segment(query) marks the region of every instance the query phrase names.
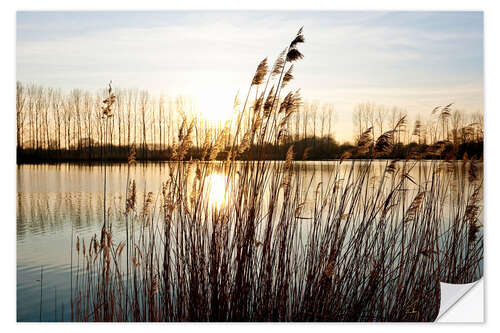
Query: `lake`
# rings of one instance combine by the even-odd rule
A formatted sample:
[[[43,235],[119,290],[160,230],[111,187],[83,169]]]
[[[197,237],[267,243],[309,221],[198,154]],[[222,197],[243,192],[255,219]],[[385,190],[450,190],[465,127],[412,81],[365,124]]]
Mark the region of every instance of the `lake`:
[[[16,222],[17,274],[17,321],[67,321],[71,319],[70,308],[70,297],[72,270],[71,258],[72,236],[88,240],[95,234],[99,234],[103,221],[103,195],[104,168],[100,165],[62,164],[52,165],[42,164],[38,165],[17,165],[17,218]],[[300,215],[306,219],[313,215],[315,197],[322,194],[323,188],[334,182],[339,182],[340,186],[349,176],[349,171],[354,162],[357,171],[365,163],[345,161],[339,166],[337,160],[323,162],[294,162],[293,165],[304,200]],[[109,164],[107,168],[107,192],[106,196],[109,218],[113,225],[114,238],[124,237],[125,189],[129,170],[127,164]],[[144,202],[148,192],[152,192],[153,201],[157,200],[170,169],[170,163],[137,163],[130,168],[130,179],[135,179],[137,186],[137,195],[139,207]],[[430,178],[434,167],[438,162],[422,161],[415,164],[409,173],[411,179],[404,190],[407,192],[408,204]],[[226,193],[224,169],[205,175],[210,185],[206,190],[213,207],[224,205]],[[459,166],[448,178],[449,202],[452,206],[456,192],[462,190],[462,182],[469,183]],[[383,175],[390,161],[378,160],[370,163],[370,182],[374,183],[371,190],[375,191],[377,187],[377,179]],[[335,168],[341,168],[341,179],[330,179]],[[479,169],[479,179],[482,179],[482,162]],[[77,260],[74,252],[73,261]]]

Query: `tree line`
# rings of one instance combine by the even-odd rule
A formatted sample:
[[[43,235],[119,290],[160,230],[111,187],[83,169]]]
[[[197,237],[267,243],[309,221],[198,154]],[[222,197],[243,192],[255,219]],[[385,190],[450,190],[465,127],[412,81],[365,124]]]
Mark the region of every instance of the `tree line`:
[[[17,163],[73,161],[87,162],[100,161],[126,161],[129,148],[135,146],[138,160],[169,160],[173,151],[188,123],[192,125],[193,143],[185,159],[195,159],[202,157],[203,145],[207,140],[224,135],[226,147],[236,134],[236,142],[241,143],[245,140],[244,133],[236,131],[234,123],[239,122],[206,120],[197,109],[196,103],[186,96],[169,97],[152,95],[146,91],[133,89],[115,91],[116,99],[113,115],[108,121],[108,131],[106,140],[105,121],[102,117],[101,106],[106,94],[105,90],[92,93],[77,88],[65,94],[61,90],[17,82],[16,88],[17,136]],[[353,142],[339,143],[335,138],[337,113],[333,105],[316,101],[306,102],[292,116],[285,129],[270,136],[276,139],[267,141],[260,150],[265,159],[282,159],[289,145],[294,144],[297,153],[296,159],[309,159],[316,160],[340,158],[345,152],[351,150],[366,130],[370,129],[373,142],[407,113],[402,108],[366,103],[357,104],[353,111]],[[452,149],[462,153],[467,151],[470,156],[482,154],[483,129],[482,112],[469,113],[449,105],[434,109],[425,120],[420,116],[398,129],[393,138],[394,151],[383,156],[389,158],[401,158],[413,151],[423,151],[438,141],[449,148],[443,149],[443,154]],[[257,158],[256,148],[251,146],[244,154],[246,159]],[[236,96],[234,106],[235,114],[240,114],[241,104]],[[244,122],[252,122],[252,112],[243,113]],[[216,159],[225,159],[225,152],[222,148]],[[357,154],[352,157],[365,158],[365,154]],[[249,110],[258,106],[250,104]],[[433,158],[429,154],[423,158]]]

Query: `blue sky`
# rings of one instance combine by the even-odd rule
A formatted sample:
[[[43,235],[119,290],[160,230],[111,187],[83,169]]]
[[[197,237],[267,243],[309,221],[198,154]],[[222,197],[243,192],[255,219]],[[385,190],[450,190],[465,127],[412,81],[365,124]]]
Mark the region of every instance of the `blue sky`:
[[[296,11],[286,12],[264,11],[173,11],[169,12],[18,12],[17,17],[17,79],[27,83],[32,82],[65,90],[76,88],[95,90],[103,88],[111,78],[117,87],[147,89],[156,94],[189,94],[201,98],[200,107],[219,108],[222,113],[231,108],[233,95],[240,89],[245,92],[258,63],[266,56],[272,62],[293,36],[300,26],[304,26],[306,43],[300,48],[306,57],[295,66],[295,81],[289,88],[301,88],[304,99],[333,103],[338,113],[337,133],[347,138],[351,135],[352,110],[357,103],[368,101],[406,109],[411,116],[418,114],[427,115],[434,106],[454,102],[458,108],[474,111],[483,109],[483,16],[481,12],[392,12]]]

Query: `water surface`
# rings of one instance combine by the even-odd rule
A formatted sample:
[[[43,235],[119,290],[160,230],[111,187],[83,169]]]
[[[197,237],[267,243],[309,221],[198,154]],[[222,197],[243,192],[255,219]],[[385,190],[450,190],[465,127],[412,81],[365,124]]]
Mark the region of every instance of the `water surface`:
[[[17,169],[17,305],[17,321],[52,321],[71,320],[70,307],[70,292],[72,269],[71,259],[72,238],[90,239],[92,235],[99,233],[103,223],[104,169],[101,165],[62,164],[54,165],[19,165]],[[114,234],[118,237],[124,233],[124,223],[123,212],[125,208],[124,196],[128,170],[127,164],[113,164],[107,166],[107,203]],[[169,163],[139,163],[130,167],[130,178],[136,180],[139,207],[147,192],[160,193],[162,184],[168,177]],[[332,170],[338,166],[337,162],[299,162],[294,163],[303,191],[307,191],[309,199],[317,188],[321,192],[322,184],[328,184]],[[410,174],[415,182],[408,185],[409,199],[429,176],[432,162],[419,162]],[[219,173],[208,175],[209,182],[213,184],[209,194],[215,205],[221,205],[224,199],[224,177]],[[374,161],[370,166],[374,183],[383,172],[389,161]],[[341,166],[346,175],[352,162],[344,162]],[[451,183],[451,187],[457,187],[463,175],[456,174],[456,182]],[[78,259],[73,252],[73,261]],[[307,216],[307,206],[303,212]]]

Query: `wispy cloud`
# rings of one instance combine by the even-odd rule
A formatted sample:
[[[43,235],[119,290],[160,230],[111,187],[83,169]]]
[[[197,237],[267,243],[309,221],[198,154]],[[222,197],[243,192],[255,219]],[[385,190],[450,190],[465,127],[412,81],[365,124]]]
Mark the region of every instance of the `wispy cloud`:
[[[434,105],[454,101],[462,107],[473,109],[482,109],[483,46],[481,13],[433,13],[429,12],[401,13],[370,12],[206,12],[131,13],[22,13],[18,14],[17,41],[17,76],[19,80],[67,89],[76,88],[98,89],[111,78],[117,86],[142,88],[170,94],[186,93],[197,94],[208,85],[213,93],[226,100],[239,89],[245,89],[258,62],[267,55],[273,61],[300,26],[304,25],[307,42],[302,46],[306,58],[296,68],[296,86],[302,88],[306,98],[317,99],[335,104],[345,128],[350,125],[352,108],[355,104],[366,100],[404,107],[411,113],[424,112]],[[230,100],[220,105],[230,105]]]

